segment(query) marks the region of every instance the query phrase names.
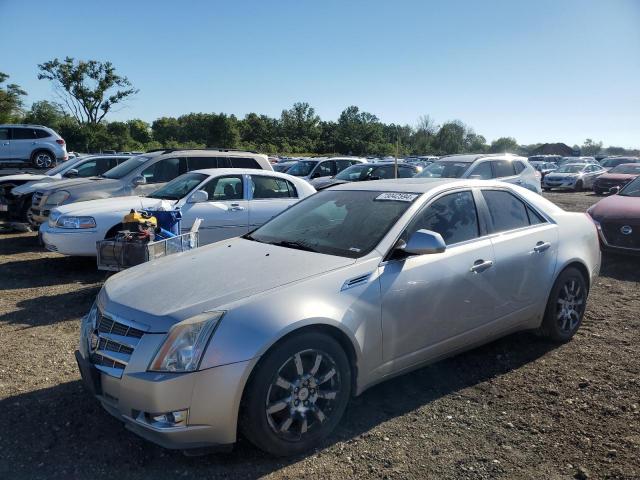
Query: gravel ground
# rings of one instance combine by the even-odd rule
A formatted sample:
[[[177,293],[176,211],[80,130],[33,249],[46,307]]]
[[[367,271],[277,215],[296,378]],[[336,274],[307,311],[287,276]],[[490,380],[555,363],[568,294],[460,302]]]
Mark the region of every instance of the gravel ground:
[[[552,478],[640,478],[640,357],[637,350],[640,337],[640,259],[604,256],[602,274],[591,292],[584,324],[572,342],[558,347],[526,333],[517,334],[372,388],[352,401],[337,432],[318,451],[293,459],[272,459],[241,440],[231,454],[190,457],[152,445],[129,433],[83,390],[73,358],[81,317],[88,309],[104,277],[96,272],[93,261],[72,259],[39,250],[34,234],[3,234],[0,239],[0,478],[257,478],[346,477],[369,478]],[[583,211],[598,198],[588,193],[553,193],[544,195],[568,210]]]

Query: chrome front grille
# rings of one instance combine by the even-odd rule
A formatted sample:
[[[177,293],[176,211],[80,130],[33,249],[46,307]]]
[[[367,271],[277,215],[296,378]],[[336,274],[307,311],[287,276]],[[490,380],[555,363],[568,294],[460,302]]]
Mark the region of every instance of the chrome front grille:
[[[128,364],[132,354],[148,327],[134,322],[119,318],[115,319],[98,311],[98,316],[93,334],[94,339],[89,339],[90,359],[97,369],[113,377],[121,378],[124,370]]]

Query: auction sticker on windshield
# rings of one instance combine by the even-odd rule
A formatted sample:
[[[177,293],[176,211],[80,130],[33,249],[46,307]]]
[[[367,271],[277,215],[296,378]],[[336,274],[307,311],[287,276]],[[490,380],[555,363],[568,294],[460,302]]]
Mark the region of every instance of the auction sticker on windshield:
[[[397,201],[412,202],[415,198],[419,196],[418,194],[408,193],[391,192],[387,192],[379,195],[374,200],[386,200]]]

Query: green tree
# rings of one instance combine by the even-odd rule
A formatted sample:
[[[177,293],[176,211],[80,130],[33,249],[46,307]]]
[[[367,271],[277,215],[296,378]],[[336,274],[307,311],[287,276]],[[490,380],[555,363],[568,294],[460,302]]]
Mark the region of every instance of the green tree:
[[[587,138],[580,149],[582,155],[588,156],[592,156],[598,154],[602,150],[603,142],[594,142],[591,138]]]
[[[467,127],[460,121],[456,120],[444,123],[437,132],[434,143],[438,153],[441,154],[448,154],[463,153],[465,150],[465,139]]]
[[[469,131],[466,135],[464,141],[465,147],[465,151],[469,153],[483,153],[487,151],[488,147],[486,143],[486,139],[484,136],[474,133],[473,131]]]
[[[9,77],[7,74],[0,72],[0,123],[6,123],[14,121],[22,115],[23,97],[28,94],[16,84],[3,85]]]
[[[111,62],[102,62],[94,60],[82,61],[67,56],[63,61],[56,59],[38,65],[39,70],[38,79],[44,79],[52,82],[54,90],[65,105],[71,115],[81,124],[98,125],[115,105],[120,104],[138,92],[126,77],[118,75],[115,68]]]
[[[25,115],[23,119],[24,123],[44,125],[57,130],[60,123],[69,118],[59,104],[58,104],[44,100],[35,102],[32,104],[30,110]]]
[[[177,141],[180,135],[180,123],[177,118],[169,117],[162,117],[152,122],[152,135],[154,139],[164,145],[171,141]]]
[[[519,148],[517,141],[512,137],[500,137],[492,142],[489,151],[492,153],[515,153]]]
[[[341,153],[357,155],[362,155],[379,152],[384,143],[384,137],[383,126],[375,115],[362,111],[356,106],[349,106],[341,114],[339,118],[337,127],[336,146],[337,150]],[[388,144],[385,149],[388,150]]]
[[[296,102],[290,109],[282,111],[279,124],[283,141],[296,151],[303,152],[309,152],[314,151],[320,132],[319,126],[320,118],[315,112],[314,108],[305,102]]]
[[[152,135],[150,125],[142,120],[138,119],[134,119],[127,121],[128,128],[130,137],[136,142],[142,144],[146,144],[152,141]]]

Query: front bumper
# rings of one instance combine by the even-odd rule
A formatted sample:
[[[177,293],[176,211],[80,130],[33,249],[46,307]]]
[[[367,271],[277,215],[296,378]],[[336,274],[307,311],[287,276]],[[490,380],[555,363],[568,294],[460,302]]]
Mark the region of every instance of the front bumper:
[[[104,234],[95,228],[87,229],[64,229],[52,227],[46,222],[40,225],[39,231],[46,249],[50,251],[72,256],[97,256],[96,247],[96,242],[104,239]]]
[[[76,351],[76,358],[85,386],[100,402],[105,410],[123,422],[128,430],[167,449],[226,448],[236,442],[237,421],[242,392],[252,366],[252,361],[235,363],[190,373],[176,374],[152,372],[145,371],[150,360],[165,337],[165,334],[144,334],[121,378],[114,377],[97,369],[89,360],[86,344],[81,338],[80,350]],[[188,419],[185,426],[157,427],[146,419],[151,415],[188,409]]]
[[[544,177],[542,184],[543,188],[549,188],[570,189],[574,189],[577,180],[576,178],[558,179],[549,179],[548,177]]]

